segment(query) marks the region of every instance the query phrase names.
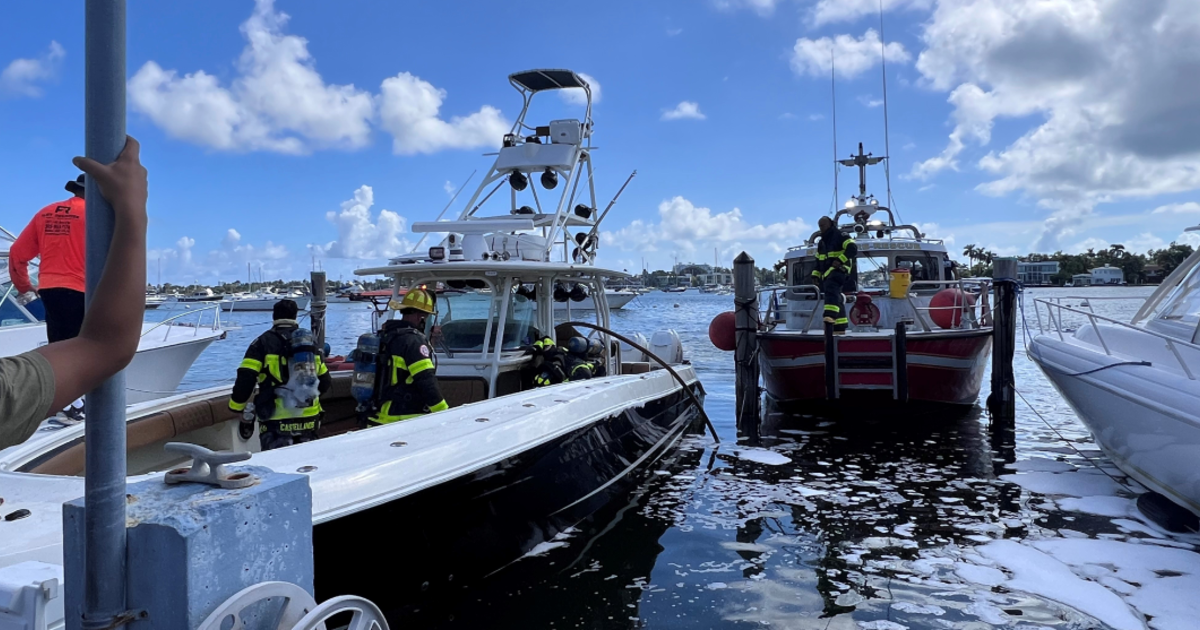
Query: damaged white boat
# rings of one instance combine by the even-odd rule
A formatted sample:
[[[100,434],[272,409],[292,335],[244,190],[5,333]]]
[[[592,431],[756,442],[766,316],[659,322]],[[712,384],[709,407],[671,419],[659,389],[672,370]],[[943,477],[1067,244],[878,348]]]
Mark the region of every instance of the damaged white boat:
[[[309,475],[312,491],[318,598],[348,593],[394,603],[495,571],[581,521],[638,484],[701,419],[702,388],[673,330],[655,332],[648,346],[671,370],[612,338],[604,282],[627,274],[594,266],[599,222],[592,179],[590,89],[582,77],[568,70],[534,70],[509,76],[525,105],[484,181],[455,221],[414,224],[414,231],[449,233],[439,245],[357,273],[392,277],[394,296],[414,286],[446,287],[437,300],[441,338],[435,341],[438,382],[451,409],[388,425],[360,430],[347,372],[335,373],[333,388],[321,399],[326,413],[319,440],[266,452],[238,436],[238,416],[227,409],[229,387],[209,389],[132,407],[128,423],[128,468],[132,481],[156,477],[185,461],[162,448],[168,442],[189,442],[215,450],[252,452],[249,464]],[[0,567],[30,559],[61,564],[61,504],[83,495],[84,435],[82,425],[43,435],[0,454],[0,516],[17,512],[20,517],[0,522]],[[526,345],[542,336],[588,335],[590,328],[565,326],[565,313],[552,306],[573,292],[590,296],[596,308],[588,313],[607,376],[534,388]],[[573,88],[589,95],[582,120],[555,120],[547,126],[525,124],[532,98],[541,92]],[[545,190],[561,190],[556,206],[543,208],[535,196],[530,214],[520,202],[535,175]],[[511,188],[510,205],[499,214],[483,215],[478,210],[498,187]],[[386,568],[386,580],[363,567]]]

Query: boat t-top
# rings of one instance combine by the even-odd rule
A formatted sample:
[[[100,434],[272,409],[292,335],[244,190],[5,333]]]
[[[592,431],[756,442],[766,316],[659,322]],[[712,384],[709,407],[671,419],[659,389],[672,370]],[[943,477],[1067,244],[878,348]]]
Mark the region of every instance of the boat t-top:
[[[700,419],[703,391],[674,331],[656,331],[648,342],[632,333],[629,338],[656,356],[614,342],[603,283],[627,274],[595,265],[600,221],[593,179],[591,97],[588,82],[569,70],[534,70],[509,76],[525,104],[482,183],[456,220],[413,224],[413,231],[445,234],[440,243],[356,274],[390,276],[393,296],[421,284],[436,291],[439,335],[433,335],[438,382],[451,409],[361,430],[349,372],[335,373],[333,389],[321,398],[325,417],[318,440],[260,453],[258,439],[242,440],[238,434],[240,415],[228,410],[228,384],[134,409],[128,422],[129,474],[138,479],[153,478],[185,461],[162,447],[167,441],[188,442],[215,450],[252,452],[250,464],[309,475],[312,490],[317,598],[349,593],[395,602],[464,584],[471,576],[498,570],[568,529],[643,481]],[[61,503],[83,495],[84,432],[74,427],[12,449],[0,461],[0,477],[8,511],[28,507],[32,516],[7,524],[0,540],[0,566],[30,559],[61,563]],[[607,375],[535,388],[528,345],[546,335],[562,346],[572,337],[589,336]],[[526,124],[532,98],[560,89],[581,89],[588,99],[583,118]],[[572,305],[588,295],[593,301],[588,323],[600,330],[566,324],[580,317]],[[509,203],[494,213],[483,213],[484,204],[502,190]],[[374,566],[389,567],[386,581],[361,567],[367,557]],[[376,312],[375,328],[397,314],[389,310]]]
[[[817,402],[864,403],[908,401],[966,405],[976,402],[991,342],[991,326],[987,311],[987,280],[959,280],[943,241],[927,237],[914,225],[897,223],[894,211],[867,192],[866,168],[887,159],[865,153],[860,142],[858,153],[838,163],[859,170],[859,189],[832,218],[841,233],[855,240],[858,252],[851,273],[856,289],[845,296],[850,326],[845,336],[828,335],[824,324],[823,291],[812,280],[817,263],[819,232],[814,233],[801,245],[788,249],[783,262],[789,286],[768,291],[761,303],[766,302],[765,331],[758,333],[760,365],[767,393],[779,403],[794,404]]]

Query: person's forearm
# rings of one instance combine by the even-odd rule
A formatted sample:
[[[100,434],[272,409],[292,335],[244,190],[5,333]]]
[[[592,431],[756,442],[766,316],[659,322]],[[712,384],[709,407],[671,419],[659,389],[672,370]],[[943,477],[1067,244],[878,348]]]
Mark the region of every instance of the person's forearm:
[[[116,351],[113,360],[120,361],[123,368],[137,351],[144,316],[146,252],[146,220],[144,212],[124,212],[117,210],[115,227],[104,272],[98,284],[82,325],[80,336],[90,341],[110,344]]]

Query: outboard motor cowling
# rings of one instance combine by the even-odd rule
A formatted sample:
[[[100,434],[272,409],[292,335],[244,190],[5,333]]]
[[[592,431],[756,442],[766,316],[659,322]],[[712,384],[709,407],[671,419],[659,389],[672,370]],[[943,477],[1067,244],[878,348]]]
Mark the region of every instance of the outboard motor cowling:
[[[670,364],[681,364],[683,361],[683,350],[681,341],[679,335],[672,329],[656,331],[651,338],[648,349],[655,355],[664,361]]]

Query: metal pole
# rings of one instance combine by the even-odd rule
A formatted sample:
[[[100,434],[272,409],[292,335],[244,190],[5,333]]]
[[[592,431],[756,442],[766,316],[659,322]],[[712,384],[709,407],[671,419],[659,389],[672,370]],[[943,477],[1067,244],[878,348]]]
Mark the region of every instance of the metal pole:
[[[126,610],[126,468],[125,377],[122,371],[86,395],[85,450],[85,579],[81,628],[85,630],[113,627]],[[101,163],[113,163],[123,149],[126,138],[126,0],[85,0],[85,155]],[[114,210],[89,177],[86,181],[86,306],[90,308],[105,266],[114,230]]]
[[[310,317],[315,344],[319,350],[324,347],[326,332],[325,320],[327,299],[326,284],[326,271],[311,271],[312,294],[310,306]]]
[[[735,295],[735,332],[736,402],[738,432],[752,441],[757,441],[759,437],[759,372],[757,330],[759,321],[757,295],[755,288],[755,260],[743,251],[733,262]]]

